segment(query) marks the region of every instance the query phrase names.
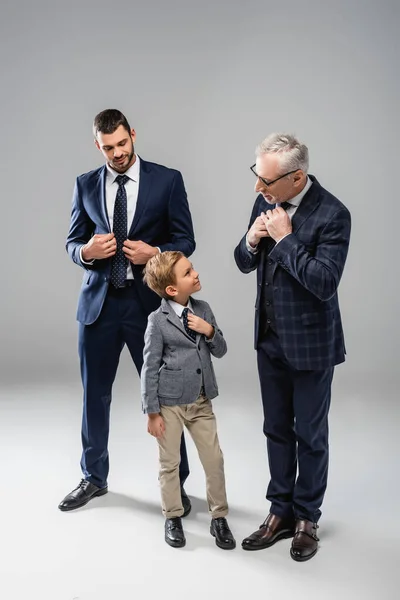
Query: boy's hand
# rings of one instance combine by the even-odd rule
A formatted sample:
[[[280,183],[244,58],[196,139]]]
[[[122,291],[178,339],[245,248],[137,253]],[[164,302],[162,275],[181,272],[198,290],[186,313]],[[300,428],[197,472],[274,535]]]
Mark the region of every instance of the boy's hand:
[[[162,417],[159,413],[148,414],[148,427],[147,429],[149,434],[157,438],[161,438],[165,431],[165,425],[164,421]]]
[[[214,334],[214,328],[207,322],[203,319],[189,312],[188,313],[188,325],[190,329],[201,334],[204,334],[207,338],[211,338]]]

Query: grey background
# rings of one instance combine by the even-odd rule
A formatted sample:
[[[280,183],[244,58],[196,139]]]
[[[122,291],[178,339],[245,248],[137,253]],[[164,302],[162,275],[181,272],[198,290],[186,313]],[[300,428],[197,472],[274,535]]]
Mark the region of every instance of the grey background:
[[[212,304],[230,345],[228,357],[218,365],[221,375],[255,376],[252,329],[255,290],[254,277],[241,275],[234,264],[232,252],[246,228],[254,198],[254,179],[250,169],[256,144],[273,130],[293,131],[310,147],[310,171],[349,207],[354,221],[351,249],[340,292],[349,359],[343,377],[390,380],[397,371],[399,319],[394,317],[397,306],[397,187],[399,124],[398,32],[400,4],[396,1],[278,2],[250,0],[246,2],[126,2],[42,2],[11,2],[1,8],[2,114],[2,296],[1,324],[2,340],[1,380],[65,378],[77,375],[75,309],[81,274],[65,254],[64,242],[68,228],[74,177],[103,163],[92,142],[91,125],[94,114],[107,107],[121,108],[137,131],[136,151],[145,158],[182,170],[195,225],[197,248],[193,260],[203,282],[202,296]]]
[[[0,501],[7,560],[0,566],[2,598],[55,600],[119,598],[159,596],[144,556],[156,552],[159,580],[167,581],[178,563],[193,597],[215,597],[219,585],[233,598],[256,594],[266,586],[278,598],[398,598],[394,587],[398,560],[398,482],[392,479],[398,468],[398,407],[399,361],[398,270],[399,42],[400,7],[398,0],[276,1],[182,1],[16,1],[3,4],[0,10],[1,114],[1,286],[0,437],[3,484]],[[186,551],[178,562],[163,542],[156,477],[156,450],[139,415],[139,382],[127,352],[123,356],[116,384],[110,445],[112,460],[111,490],[102,503],[66,517],[55,506],[79,479],[81,389],[79,379],[75,311],[82,273],[68,258],[64,248],[75,176],[103,164],[92,140],[91,123],[96,112],[113,106],[123,111],[137,132],[136,151],[144,158],[182,170],[194,221],[197,245],[193,260],[204,286],[200,296],[210,301],[228,343],[228,355],[215,363],[222,399],[217,409],[236,539],[251,533],[266,516],[265,487],[268,478],[253,338],[255,277],[242,275],[234,265],[233,250],[246,229],[254,198],[254,177],[250,171],[256,145],[271,131],[293,131],[310,147],[310,172],[348,206],[354,219],[350,253],[339,292],[349,360],[336,371],[331,419],[331,473],[323,520],[321,551],[309,566],[292,564],[285,543],[250,557],[238,549],[232,558],[212,553],[205,518],[203,477],[189,444],[192,471],[189,488],[195,507]],[[201,567],[207,575],[192,588]],[[163,589],[164,598],[173,597],[173,590]],[[90,539],[92,550],[79,552]]]

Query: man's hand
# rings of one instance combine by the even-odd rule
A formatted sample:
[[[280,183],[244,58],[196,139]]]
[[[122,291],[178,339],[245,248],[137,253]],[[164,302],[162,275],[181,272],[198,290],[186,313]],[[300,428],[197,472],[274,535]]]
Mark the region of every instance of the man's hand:
[[[124,244],[122,249],[126,257],[134,264],[139,265],[143,265],[147,263],[149,259],[159,253],[158,249],[142,241],[136,241],[126,240]]]
[[[148,415],[148,425],[147,429],[149,434],[157,438],[161,438],[165,431],[165,425],[164,421],[162,417],[159,413],[152,413]]]
[[[207,338],[211,338],[214,333],[214,328],[207,322],[203,319],[197,316],[190,312],[188,312],[188,325],[190,329],[201,334],[204,334]]]
[[[262,218],[269,235],[273,239],[277,242],[284,238],[288,234],[292,233],[292,225],[290,219],[285,210],[280,207],[274,209],[267,212]]]
[[[256,218],[253,224],[249,230],[247,235],[247,239],[249,243],[252,247],[256,247],[259,243],[262,238],[269,236],[264,220],[265,214],[263,211],[260,216]]]
[[[116,252],[117,246],[114,232],[109,234],[95,234],[82,249],[82,257],[84,261],[89,262],[95,259],[103,259],[112,257]]]

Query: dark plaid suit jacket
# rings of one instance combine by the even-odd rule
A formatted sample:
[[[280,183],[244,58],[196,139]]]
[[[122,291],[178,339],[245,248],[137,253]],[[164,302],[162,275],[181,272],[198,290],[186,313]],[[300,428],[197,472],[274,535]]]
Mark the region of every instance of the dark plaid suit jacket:
[[[258,254],[251,254],[246,247],[246,235],[242,238],[234,253],[237,265],[244,274],[257,269],[257,293],[255,321],[255,347],[257,348],[260,332],[259,309],[263,283],[266,258],[274,260],[273,297],[277,332],[283,349],[288,360],[293,367],[300,370],[317,370],[331,367],[345,361],[345,346],[337,292],[347,256],[350,238],[351,218],[348,209],[336,198],[319,184],[315,177],[309,176],[313,183],[293,216],[293,232],[277,244],[270,238],[265,238],[260,242]],[[269,209],[264,197],[260,194],[255,201],[249,225],[264,211]]]

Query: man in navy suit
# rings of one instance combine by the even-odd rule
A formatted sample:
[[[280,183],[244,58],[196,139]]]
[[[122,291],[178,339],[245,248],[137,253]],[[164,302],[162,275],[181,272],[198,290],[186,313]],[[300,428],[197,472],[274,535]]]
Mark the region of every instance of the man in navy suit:
[[[259,194],[255,202],[247,232],[235,250],[235,260],[240,270],[245,274],[257,269],[257,293],[255,323],[255,342],[264,414],[264,431],[267,441],[270,475],[267,498],[271,503],[270,513],[258,530],[243,540],[242,547],[247,550],[256,550],[269,547],[282,538],[293,537],[290,554],[295,561],[304,561],[313,557],[318,549],[317,523],[321,515],[320,510],[327,484],[328,464],[328,415],[334,366],[345,361],[345,347],[337,291],[347,257],[351,226],[350,213],[341,202],[321,186],[314,176],[308,174],[308,149],[293,136],[273,133],[256,150],[256,163],[251,168],[257,179],[255,190]]]
[[[184,184],[180,172],[139,158],[134,149],[136,135],[123,114],[114,108],[98,113],[94,120],[93,130],[96,145],[106,159],[104,166],[78,177],[75,184],[70,228],[66,244],[67,251],[74,262],[85,270],[78,305],[77,318],[79,322],[79,353],[84,394],[83,405],[81,466],[84,477],[76,488],[64,498],[58,507],[64,511],[80,508],[94,497],[107,493],[107,479],[109,468],[108,443],[111,394],[121,352],[126,343],[139,375],[143,364],[144,337],[148,315],[158,308],[161,299],[142,282],[142,271],[148,260],[157,253],[167,250],[178,250],[189,257],[195,249],[194,232]],[[183,487],[189,471],[184,437],[182,435],[180,473],[182,503],[185,511],[184,516],[190,512],[191,505]]]

